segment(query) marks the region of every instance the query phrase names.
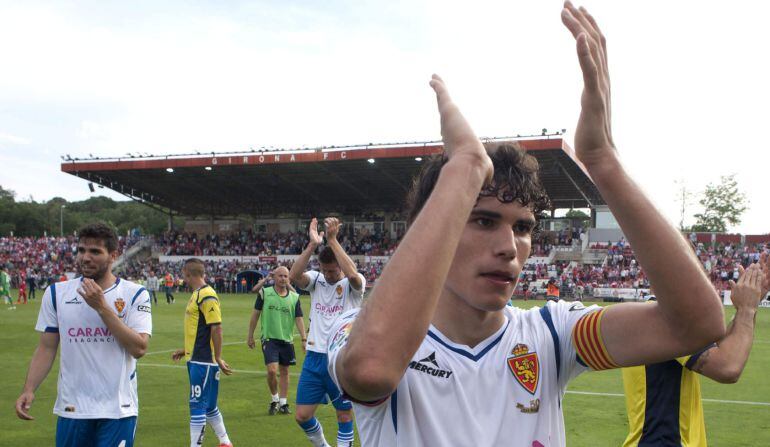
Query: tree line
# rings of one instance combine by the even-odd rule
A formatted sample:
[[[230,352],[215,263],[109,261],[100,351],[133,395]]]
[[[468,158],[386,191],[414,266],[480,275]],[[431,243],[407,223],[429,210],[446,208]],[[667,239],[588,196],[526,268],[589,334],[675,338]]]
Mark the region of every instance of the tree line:
[[[166,231],[168,226],[168,215],[142,204],[132,201],[118,201],[102,196],[93,197],[82,201],[70,202],[58,196],[47,201],[17,201],[14,191],[0,187],[0,236],[38,236],[60,236],[60,224],[64,235],[71,235],[86,223],[101,221],[114,227],[119,235],[126,235],[130,231],[136,230],[143,234],[160,234]],[[183,222],[177,218],[174,223],[178,225]]]

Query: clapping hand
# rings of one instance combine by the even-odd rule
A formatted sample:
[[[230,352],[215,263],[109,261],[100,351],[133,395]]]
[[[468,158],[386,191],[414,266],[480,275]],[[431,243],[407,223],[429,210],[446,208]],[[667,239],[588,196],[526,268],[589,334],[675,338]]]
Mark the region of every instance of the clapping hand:
[[[324,233],[322,230],[319,234],[318,229],[318,223],[316,218],[313,218],[310,223],[309,230],[309,242],[317,246],[323,244],[323,239]]]
[[[472,162],[479,162],[482,168],[486,184],[491,181],[494,171],[493,165],[483,145],[476,135],[467,121],[451,98],[447,88],[442,78],[434,74],[431,79],[430,84],[436,95],[437,103],[440,115],[441,133],[444,146],[444,155],[450,159],[457,158],[466,158]]]
[[[616,152],[611,130],[611,92],[607,58],[606,40],[593,17],[583,7],[577,8],[568,0],[561,12],[562,21],[576,39],[578,58],[583,75],[584,87],[581,99],[581,111],[575,134],[575,149],[577,157],[588,167],[597,165]]]

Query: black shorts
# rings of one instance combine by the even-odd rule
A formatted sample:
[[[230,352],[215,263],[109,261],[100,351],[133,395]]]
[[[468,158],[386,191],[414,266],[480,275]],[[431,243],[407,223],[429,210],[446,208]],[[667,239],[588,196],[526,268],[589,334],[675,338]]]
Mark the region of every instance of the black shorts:
[[[272,363],[279,363],[279,365],[286,366],[296,365],[295,351],[292,343],[287,342],[280,340],[268,339],[262,341],[262,350],[264,357],[265,365]]]

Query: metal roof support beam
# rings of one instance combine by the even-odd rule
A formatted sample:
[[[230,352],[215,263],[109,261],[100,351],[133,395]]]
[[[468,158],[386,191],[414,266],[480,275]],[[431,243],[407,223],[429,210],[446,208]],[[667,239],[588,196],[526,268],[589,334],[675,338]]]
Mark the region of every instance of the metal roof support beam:
[[[367,202],[371,201],[371,198],[366,194],[361,191],[349,182],[341,177],[337,174],[331,171],[325,166],[321,164],[320,166],[322,170],[338,181],[359,196]]]
[[[408,189],[403,184],[399,182],[391,175],[385,170],[380,170],[380,172],[383,176],[387,178],[392,182],[405,193],[407,193]]]
[[[307,189],[300,186],[295,182],[286,180],[284,176],[274,173],[273,175],[280,180],[285,183],[289,186],[303,194],[310,197],[314,202],[318,202],[319,200],[318,196]]]
[[[116,189],[112,187],[113,183],[104,181],[101,177],[97,177],[92,180],[90,173],[86,173],[86,177],[82,177],[78,172],[77,174],[78,176],[86,179],[103,186],[108,187],[118,192],[132,200],[142,204],[162,213],[166,214],[167,213],[172,214],[175,212],[170,208],[165,208],[154,204],[145,200],[140,200],[141,198],[128,194],[124,193],[121,184],[121,191],[117,191]]]
[[[593,202],[588,197],[583,191],[583,190],[576,182],[564,166],[556,159],[552,157],[552,160],[561,170],[567,178],[571,183],[577,190],[590,207],[588,208],[593,208],[594,206]]]

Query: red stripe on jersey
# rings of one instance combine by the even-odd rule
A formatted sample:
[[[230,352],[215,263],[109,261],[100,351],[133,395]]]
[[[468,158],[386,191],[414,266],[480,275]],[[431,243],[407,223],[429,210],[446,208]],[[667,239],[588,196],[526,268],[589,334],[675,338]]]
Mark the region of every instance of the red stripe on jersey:
[[[600,326],[602,315],[605,309],[600,310],[586,315],[580,318],[573,329],[573,344],[578,354],[592,370],[602,370],[616,368],[618,367],[611,359],[605,348],[601,335],[601,326]]]
[[[603,316],[604,308],[597,317],[596,322],[596,330],[595,328],[596,337],[601,354],[604,361],[609,367],[608,369],[620,368],[614,361],[613,361],[606,348],[604,344],[603,339],[601,335],[601,320]]]
[[[599,328],[601,315],[597,312],[590,329],[591,341],[593,347],[597,353],[598,363],[599,369],[603,370],[612,368],[611,363],[607,360],[607,356],[602,343],[601,336]]]
[[[578,354],[586,362],[588,366],[594,369],[597,362],[596,355],[590,344],[587,330],[594,316],[594,312],[593,312],[580,318],[573,329],[573,344]]]
[[[607,369],[607,365],[604,363],[598,344],[595,333],[597,325],[598,318],[601,311],[593,313],[587,320],[584,329],[586,333],[587,348],[591,351],[594,361],[592,368],[595,370],[602,370]]]

